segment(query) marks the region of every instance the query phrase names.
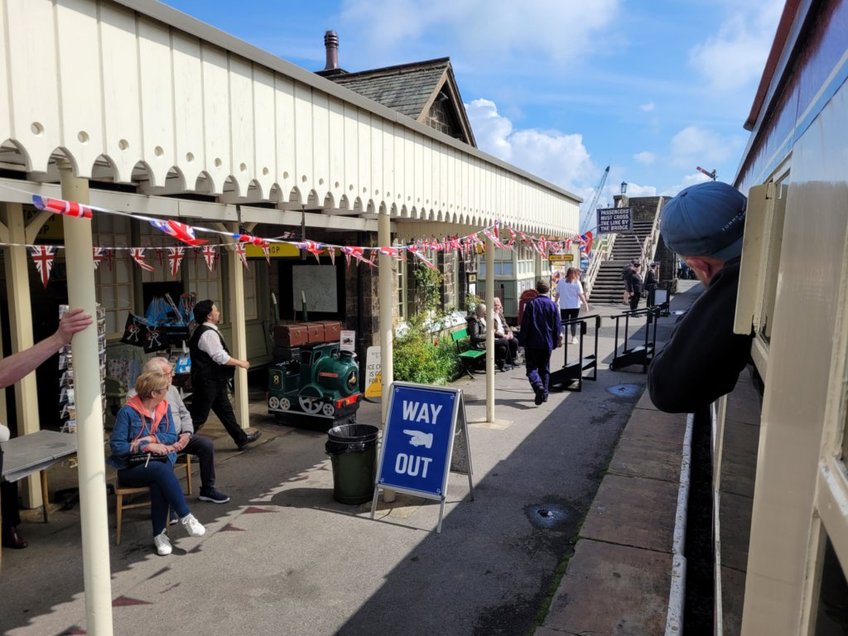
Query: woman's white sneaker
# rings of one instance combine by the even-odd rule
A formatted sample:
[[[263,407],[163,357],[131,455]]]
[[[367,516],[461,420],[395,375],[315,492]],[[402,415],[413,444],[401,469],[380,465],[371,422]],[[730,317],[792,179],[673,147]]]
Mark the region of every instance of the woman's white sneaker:
[[[189,536],[197,537],[205,535],[206,531],[205,527],[190,513],[181,519],[182,524]]]
[[[172,554],[172,547],[169,539],[164,530],[163,532],[158,535],[154,536],[154,543],[158,555],[165,556]]]

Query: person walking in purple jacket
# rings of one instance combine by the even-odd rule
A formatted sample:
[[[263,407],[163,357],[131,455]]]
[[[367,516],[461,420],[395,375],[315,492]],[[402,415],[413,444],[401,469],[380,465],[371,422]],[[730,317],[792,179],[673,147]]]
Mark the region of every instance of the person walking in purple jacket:
[[[535,287],[539,295],[528,302],[524,308],[520,330],[520,339],[525,350],[526,374],[535,394],[535,404],[539,405],[547,400],[550,374],[549,364],[552,350],[562,345],[563,340],[560,313],[556,303],[547,295],[551,289],[546,281],[538,280]]]

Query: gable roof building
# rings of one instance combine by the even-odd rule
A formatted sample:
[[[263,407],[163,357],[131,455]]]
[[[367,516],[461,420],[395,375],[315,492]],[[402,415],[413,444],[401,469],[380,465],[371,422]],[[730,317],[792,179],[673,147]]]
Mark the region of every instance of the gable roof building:
[[[450,60],[446,57],[356,72],[348,72],[338,66],[338,36],[334,31],[327,31],[324,36],[327,52],[327,66],[317,74],[434,129],[476,147],[472,129],[465,110]]]

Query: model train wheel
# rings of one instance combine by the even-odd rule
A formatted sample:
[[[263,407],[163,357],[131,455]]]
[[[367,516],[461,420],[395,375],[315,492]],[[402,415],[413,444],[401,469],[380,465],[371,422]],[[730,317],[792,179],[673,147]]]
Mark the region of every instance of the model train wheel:
[[[291,402],[287,397],[286,399],[285,397],[280,399],[279,404],[281,409],[287,411],[291,409]]]
[[[322,404],[321,403],[320,398],[303,396],[298,397],[300,408],[307,414],[316,415],[320,413]]]
[[[330,417],[335,413],[335,407],[332,402],[328,402],[323,405],[321,410],[325,416]]]
[[[271,396],[268,401],[268,405],[270,409],[276,410],[280,408],[280,402],[279,398],[275,396]]]

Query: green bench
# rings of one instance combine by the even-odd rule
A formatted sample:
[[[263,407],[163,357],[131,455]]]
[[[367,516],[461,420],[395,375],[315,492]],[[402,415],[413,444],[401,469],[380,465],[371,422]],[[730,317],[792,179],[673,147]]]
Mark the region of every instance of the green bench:
[[[471,368],[475,362],[485,356],[486,351],[472,348],[467,327],[462,328],[450,332],[451,339],[456,345],[458,354],[458,358],[463,372],[468,374],[474,380]]]

